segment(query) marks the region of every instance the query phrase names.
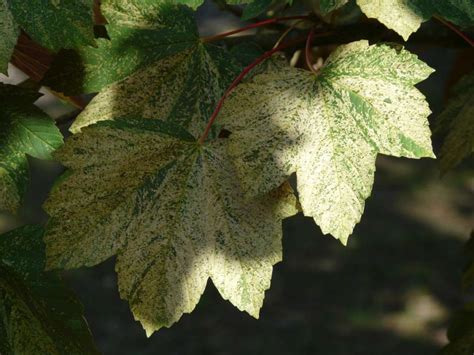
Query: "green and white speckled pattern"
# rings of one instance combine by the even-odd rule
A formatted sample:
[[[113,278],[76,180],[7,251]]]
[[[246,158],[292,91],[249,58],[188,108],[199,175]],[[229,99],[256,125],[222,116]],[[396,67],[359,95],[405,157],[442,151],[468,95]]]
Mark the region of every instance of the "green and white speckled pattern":
[[[8,8],[7,0],[0,0],[0,33],[2,33],[2,39],[0,42],[0,73],[7,73],[8,64],[12,55],[15,46],[19,35],[20,34],[20,30],[15,21],[11,13]]]
[[[148,67],[157,67],[156,70],[160,70],[161,61],[171,56],[188,53],[188,60],[192,58],[191,52],[199,51],[203,48],[217,48],[212,45],[204,45],[199,37],[193,10],[183,5],[174,5],[169,2],[150,2],[143,0],[126,1],[120,0],[108,0],[103,3],[102,10],[108,21],[107,30],[111,40],[98,39],[98,48],[84,47],[74,51],[63,51],[56,60],[44,81],[45,85],[69,95],[87,92],[97,92],[111,84],[132,76]],[[233,63],[230,55],[224,63]]]
[[[0,353],[5,355],[28,354],[50,354],[54,355],[71,354],[77,355],[98,354],[93,342],[90,332],[82,314],[82,307],[71,291],[64,286],[58,274],[44,272],[45,261],[44,246],[42,241],[43,231],[40,226],[26,226],[0,236]]]
[[[474,72],[461,79],[459,83],[453,88],[453,96],[445,109],[437,119],[437,130],[448,131],[440,151],[440,166],[443,173],[456,166],[460,162],[474,152]]]
[[[240,85],[226,102],[219,118],[221,124],[232,132],[230,139],[231,150],[244,185],[244,190],[256,195],[269,191],[286,180],[291,173],[296,172],[300,202],[305,215],[312,216],[325,234],[329,233],[344,243],[363,213],[365,199],[370,195],[375,167],[375,158],[378,153],[412,158],[433,157],[427,117],[430,111],[424,97],[414,86],[430,74],[433,70],[404,49],[400,53],[385,45],[370,45],[365,41],[358,41],[341,47],[332,53],[321,72],[316,76],[310,72],[287,67],[256,76],[253,81]]]
[[[0,27],[2,35],[2,40],[0,44],[0,72],[5,73],[18,37],[21,28],[39,44],[54,51],[64,48],[74,48],[81,45],[89,45],[94,43],[93,0],[78,0],[74,1],[54,0],[0,0]]]
[[[368,17],[376,19],[399,34],[406,40],[407,40],[412,33],[416,32],[422,23],[430,18],[433,14],[437,14],[456,24],[463,26],[470,26],[474,25],[474,0],[356,0],[361,9]]]
[[[20,204],[28,182],[27,154],[33,157],[41,159],[51,159],[51,152],[62,145],[62,136],[52,120],[32,103],[41,95],[34,91],[10,85],[0,84],[0,101],[2,105],[0,109],[0,210],[5,210],[15,213]]]
[[[148,335],[164,326],[169,327],[185,313],[193,311],[210,277],[224,299],[233,303],[237,308],[257,317],[264,298],[264,292],[270,285],[272,265],[281,260],[281,219],[296,213],[296,199],[287,184],[261,199],[246,200],[238,182],[223,139],[217,139],[200,146],[189,133],[169,122],[127,118],[101,122],[85,128],[70,138],[56,156],[69,170],[55,187],[44,207],[51,217],[46,238],[48,268],[72,268],[95,265],[116,254],[120,295],[128,301],[136,319],[141,322]]]

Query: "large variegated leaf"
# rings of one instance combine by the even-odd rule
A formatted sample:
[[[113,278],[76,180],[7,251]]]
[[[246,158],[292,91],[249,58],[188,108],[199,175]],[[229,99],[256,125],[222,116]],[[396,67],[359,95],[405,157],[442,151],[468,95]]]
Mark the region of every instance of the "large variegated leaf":
[[[241,85],[225,104],[220,118],[223,125],[232,132],[230,138],[233,156],[237,157],[237,164],[245,190],[258,194],[268,191],[282,183],[293,172],[297,173],[299,197],[305,215],[312,216],[325,234],[329,233],[345,243],[362,214],[365,199],[370,195],[375,167],[375,158],[378,153],[412,158],[433,157],[427,118],[430,112],[424,96],[413,86],[431,74],[432,69],[405,50],[397,51],[385,45],[369,45],[365,40],[340,47],[331,55],[318,75],[290,67],[283,67],[255,77],[253,81]]]
[[[64,286],[57,273],[44,272],[45,263],[44,246],[42,241],[43,229],[38,226],[26,226],[0,236],[0,353],[4,355],[27,354],[47,354],[58,355],[67,354],[82,355],[97,354],[90,332],[82,314],[82,306],[69,289]]]
[[[102,122],[86,128],[68,140],[56,156],[70,170],[54,189],[45,206],[51,217],[46,237],[48,268],[71,268],[94,265],[114,255],[118,255],[116,268],[121,296],[128,300],[136,319],[140,321],[148,334],[164,326],[168,327],[178,320],[182,314],[193,310],[204,290],[207,281],[210,277],[224,299],[230,300],[235,306],[257,317],[264,298],[264,291],[269,287],[273,265],[281,259],[281,219],[296,213],[295,200],[290,188],[286,186],[261,199],[245,200],[226,150],[225,140],[218,139],[201,146],[189,133],[169,122],[129,118]]]
[[[93,0],[59,1],[27,0],[0,0],[0,28],[2,32],[2,40],[0,46],[0,72],[6,72],[6,65],[10,59],[21,28],[37,42],[46,47],[55,51],[61,48],[73,48],[81,45],[92,44],[94,40],[93,23]]]
[[[443,173],[454,167],[465,158],[471,155],[474,151],[474,72],[459,80],[461,81],[454,87],[453,96],[450,100],[446,108],[437,119],[437,130],[445,133],[444,141],[440,151],[440,166]]]
[[[357,0],[357,3],[365,14],[371,18],[375,18],[389,28],[394,30],[406,40],[414,32],[416,32],[422,23],[430,18],[433,14],[437,14],[456,24],[463,26],[470,26],[474,25],[474,4],[473,0],[442,0],[438,1],[424,0],[383,0],[379,1],[367,0]]]
[[[69,93],[101,91],[74,123],[71,130],[77,133],[82,127],[101,120],[110,120],[117,116],[132,115],[153,119],[158,117],[167,120],[178,118],[177,123],[185,127],[195,136],[201,133],[216,103],[227,86],[239,71],[239,67],[223,49],[214,45],[203,43],[198,34],[192,10],[182,5],[173,5],[167,2],[136,0],[105,0],[102,5],[102,9],[109,22],[107,29],[112,40],[99,40],[99,48],[86,48],[73,55],[69,52],[71,57],[65,70],[62,61],[58,64],[61,70],[52,69],[45,83],[55,89]]]
[[[62,145],[62,136],[55,125],[54,121],[32,103],[41,95],[34,91],[10,85],[0,84],[0,99],[2,103],[0,107],[0,210],[5,210],[15,213],[20,204],[28,183],[28,168],[27,155],[41,159],[51,159],[51,152]]]

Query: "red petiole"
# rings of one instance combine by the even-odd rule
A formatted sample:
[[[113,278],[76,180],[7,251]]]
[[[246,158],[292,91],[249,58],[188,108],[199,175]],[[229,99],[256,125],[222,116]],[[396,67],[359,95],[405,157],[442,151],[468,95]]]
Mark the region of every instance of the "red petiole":
[[[434,16],[437,20],[454,32],[462,38],[472,47],[474,47],[474,40],[471,39],[468,35],[464,33],[451,23],[438,16]]]
[[[273,18],[265,20],[255,23],[249,25],[238,29],[222,33],[214,36],[204,37],[202,39],[203,42],[209,42],[218,40],[229,36],[238,33],[246,31],[251,29],[260,27],[280,22],[292,20],[307,20],[311,17],[307,16],[289,16],[285,17],[281,17]]]
[[[270,57],[275,53],[289,47],[294,46],[294,45],[309,40],[305,37],[303,37],[280,45],[266,52],[249,65],[243,69],[243,70],[233,81],[222,96],[217,104],[215,109],[212,114],[210,118],[203,134],[198,140],[199,144],[203,144],[207,138],[209,134],[210,130],[220,111],[226,99],[229,95],[248,73],[258,65]],[[311,42],[315,34],[314,33],[310,37]],[[323,33],[319,35],[328,35],[332,33]]]

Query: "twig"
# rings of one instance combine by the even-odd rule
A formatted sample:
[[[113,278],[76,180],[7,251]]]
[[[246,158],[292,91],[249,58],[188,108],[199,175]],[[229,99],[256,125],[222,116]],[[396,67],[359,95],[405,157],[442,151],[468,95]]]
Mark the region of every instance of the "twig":
[[[202,39],[203,43],[219,40],[237,33],[243,32],[251,29],[260,27],[279,22],[291,20],[307,20],[311,18],[308,16],[289,16],[283,17],[272,18],[248,25],[239,29],[234,30],[222,33],[214,36],[204,37]]]
[[[312,28],[308,34],[305,47],[305,57],[306,63],[311,72],[315,74],[317,73],[313,65],[312,47],[312,43],[314,35],[314,28]]]
[[[209,120],[204,132],[198,141],[201,144],[203,144],[207,138],[211,128],[221,109],[225,100],[228,96],[233,90],[248,73],[259,64],[270,57],[275,53],[281,50],[299,43],[304,41],[304,38],[300,38],[300,39],[279,45],[279,46],[270,50],[266,52],[249,65],[243,69],[243,70],[234,80],[227,89],[217,104],[217,105]]]
[[[474,40],[471,39],[468,35],[464,33],[451,23],[448,21],[439,16],[435,15],[434,18],[435,18],[441,23],[458,35],[464,40],[472,47],[474,47]]]

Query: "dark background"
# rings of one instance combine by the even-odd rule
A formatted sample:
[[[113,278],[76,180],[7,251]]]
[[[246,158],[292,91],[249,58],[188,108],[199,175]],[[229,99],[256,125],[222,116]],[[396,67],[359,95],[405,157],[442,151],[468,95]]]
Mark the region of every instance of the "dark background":
[[[65,277],[84,304],[86,316],[100,350],[106,354],[318,354],[326,355],[411,354],[434,354],[447,341],[445,333],[448,320],[453,311],[461,306],[460,275],[464,263],[462,248],[474,223],[474,170],[471,160],[440,179],[435,159],[411,160],[379,156],[373,194],[367,201],[365,214],[346,247],[330,236],[323,236],[313,220],[299,215],[284,221],[284,261],[275,267],[271,288],[267,293],[259,321],[243,313],[221,298],[210,281],[203,297],[193,313],[185,316],[170,329],[163,329],[147,339],[139,323],[135,322],[126,302],[121,301],[117,289],[113,259],[95,267],[67,272]],[[412,46],[408,48],[438,71],[418,87],[426,95],[434,114],[439,113],[445,103],[447,90],[464,58],[472,53],[460,50]],[[25,204],[18,217],[0,213],[0,233],[23,223],[44,223],[47,217],[41,207],[54,180],[62,170],[56,163],[31,159],[32,181]],[[201,31],[206,35],[241,26],[238,19],[229,15],[223,16],[209,3],[199,11]],[[54,116],[58,116],[72,109],[48,95],[37,104]],[[18,73],[12,68],[10,80],[20,80]]]

